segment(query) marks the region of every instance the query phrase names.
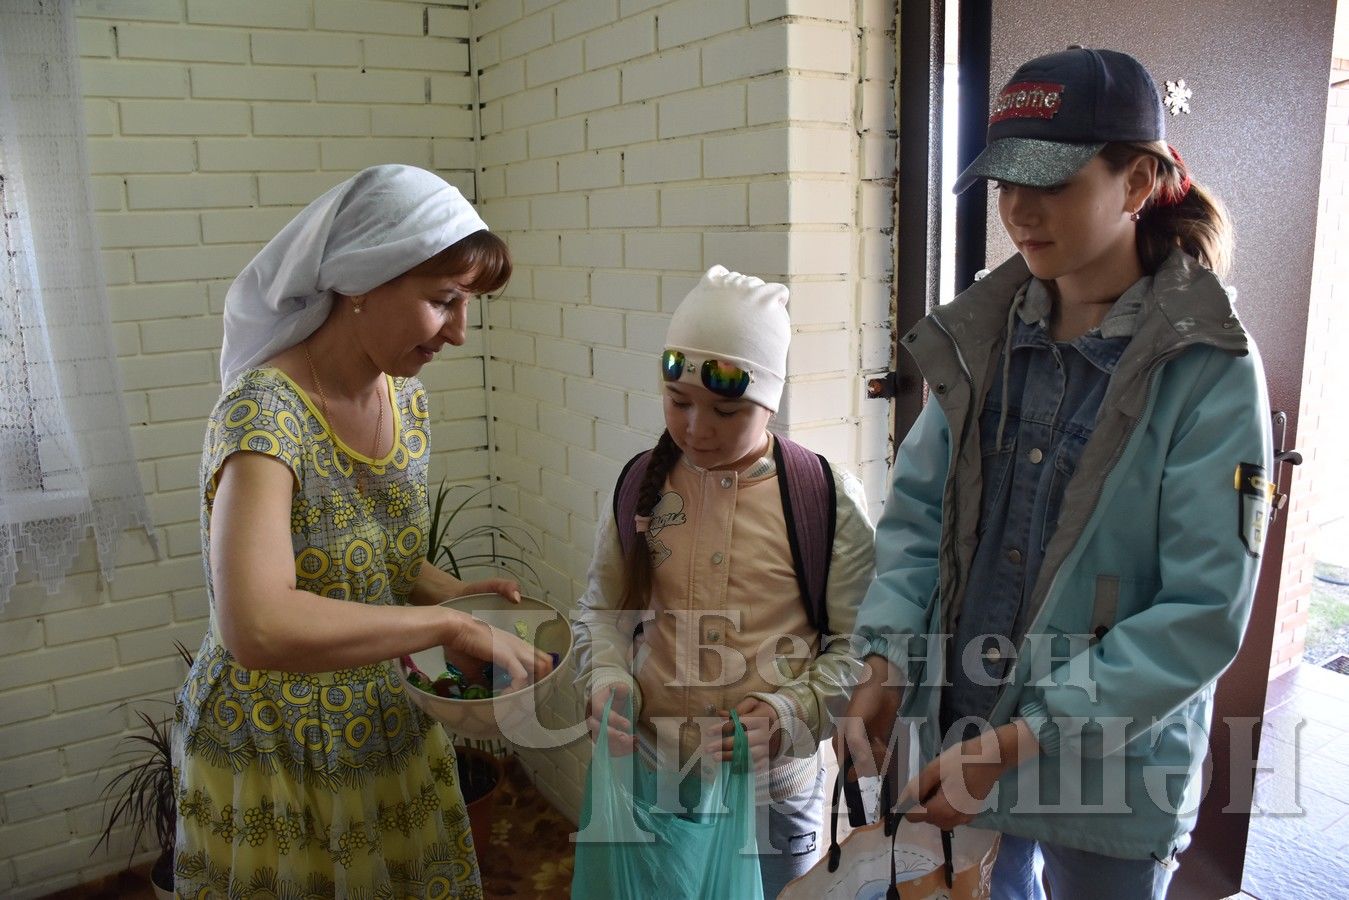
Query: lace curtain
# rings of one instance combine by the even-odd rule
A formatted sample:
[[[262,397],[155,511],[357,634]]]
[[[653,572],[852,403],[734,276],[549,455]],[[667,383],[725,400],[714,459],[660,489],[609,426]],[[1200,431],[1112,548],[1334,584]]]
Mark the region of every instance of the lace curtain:
[[[51,594],[59,590],[91,528],[103,577],[111,580],[120,533],[139,525],[155,541],[130,439],[110,325],[109,307],[92,213],[72,0],[0,0],[0,609],[20,574],[35,576]]]

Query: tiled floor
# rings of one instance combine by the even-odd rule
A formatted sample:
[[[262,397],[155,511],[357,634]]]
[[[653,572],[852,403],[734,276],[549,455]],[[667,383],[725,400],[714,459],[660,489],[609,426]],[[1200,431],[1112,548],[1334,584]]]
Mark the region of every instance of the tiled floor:
[[[1349,677],[1315,666],[1304,664],[1269,684],[1258,764],[1262,771],[1256,781],[1242,895],[1265,900],[1298,900],[1349,897]]]

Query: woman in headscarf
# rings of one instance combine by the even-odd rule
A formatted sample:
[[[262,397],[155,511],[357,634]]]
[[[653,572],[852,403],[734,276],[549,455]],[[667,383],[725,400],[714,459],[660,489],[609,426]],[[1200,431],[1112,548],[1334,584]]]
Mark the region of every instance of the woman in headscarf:
[[[445,734],[411,704],[391,659],[440,644],[454,659],[492,661],[510,672],[513,688],[547,673],[549,658],[517,638],[437,604],[448,597],[487,590],[518,600],[518,585],[505,579],[464,584],[428,563],[428,399],[416,373],[447,344],[463,344],[470,298],[499,289],[511,274],[510,255],[457,190],[429,171],[388,164],[367,169],[316,199],[279,233],[234,281],[226,297],[221,396],[210,417],[202,457],[202,538],[211,621],[178,700],[175,742],[178,814],[175,882],[181,896],[482,897],[481,884],[452,751]]]

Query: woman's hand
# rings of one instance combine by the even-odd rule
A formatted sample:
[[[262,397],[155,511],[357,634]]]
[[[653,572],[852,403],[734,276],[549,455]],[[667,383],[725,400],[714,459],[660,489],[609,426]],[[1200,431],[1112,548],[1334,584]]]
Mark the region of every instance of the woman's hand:
[[[473,594],[496,593],[512,603],[519,603],[521,599],[520,586],[516,580],[509,578],[492,578],[471,582],[464,582],[424,559],[413,584],[408,599],[412,605],[438,605],[449,599]]]
[[[772,704],[751,696],[742,700],[735,708],[747,735],[752,765],[757,769],[766,768],[768,763],[777,756],[781,746],[782,733],[778,728],[778,714]],[[732,759],[734,743],[734,724],[731,720],[729,711],[719,709],[718,714],[727,719],[722,729],[723,735],[720,742],[706,749],[713,758],[724,762]]]
[[[475,673],[488,661],[509,673],[511,683],[502,693],[518,690],[547,675],[552,669],[552,661],[550,656],[515,635],[493,627],[466,613],[456,610],[446,610],[454,618],[449,639],[443,644],[447,660],[466,673]]]
[[[842,717],[838,720],[834,742],[835,758],[841,762],[849,755],[854,764],[854,778],[861,776],[878,776],[887,754],[895,744],[891,739],[896,724],[903,693],[903,680],[898,668],[882,656],[871,655],[865,658],[866,671],[853,693]]]
[[[988,797],[999,778],[1007,771],[1039,752],[1039,746],[1023,719],[984,732],[947,749],[925,767],[900,792],[898,807],[915,806],[905,815],[910,821],[932,823],[945,830],[969,823],[987,804]]]
[[[632,723],[626,714],[631,712],[631,696],[629,687],[618,682],[601,688],[590,695],[587,704],[587,723],[592,739],[598,742],[601,717],[609,697],[613,696],[613,704],[610,710],[606,736],[608,741],[609,751],[612,756],[630,755],[636,749]]]
[[[470,582],[459,582],[455,597],[485,593],[496,593],[511,602],[517,604],[521,602],[521,593],[519,584],[516,580],[507,578],[493,578]]]

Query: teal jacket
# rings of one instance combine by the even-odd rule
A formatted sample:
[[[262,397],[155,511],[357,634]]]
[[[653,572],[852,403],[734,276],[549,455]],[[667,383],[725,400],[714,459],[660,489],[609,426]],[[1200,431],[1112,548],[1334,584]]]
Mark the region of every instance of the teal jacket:
[[[1118,857],[1166,859],[1185,847],[1196,818],[1215,681],[1237,654],[1250,613],[1271,494],[1269,412],[1261,362],[1217,277],[1178,250],[1160,267],[1137,315],[1134,334],[1113,375],[1094,431],[1070,483],[1026,615],[1029,628],[989,721],[994,726],[1025,718],[1042,745],[1039,757],[1004,775],[977,826]],[[959,613],[965,578],[977,543],[981,475],[978,418],[1004,341],[1010,303],[1030,274],[1018,255],[920,322],[900,343],[916,358],[932,397],[899,449],[887,504],[877,532],[877,574],[858,613],[857,634],[908,675],[901,720],[918,726],[909,768],[933,758],[942,747],[937,728],[947,640]]]

